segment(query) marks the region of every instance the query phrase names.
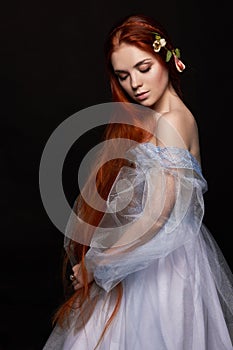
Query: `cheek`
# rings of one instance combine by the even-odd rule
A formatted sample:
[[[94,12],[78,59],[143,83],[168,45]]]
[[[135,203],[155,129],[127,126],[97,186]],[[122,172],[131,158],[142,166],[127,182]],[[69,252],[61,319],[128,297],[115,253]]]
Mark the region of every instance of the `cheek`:
[[[152,96],[157,99],[161,97],[164,93],[168,87],[168,82],[169,82],[166,76],[167,75],[161,75],[158,79],[154,80],[152,90],[151,88]]]
[[[132,90],[129,82],[128,81],[128,80],[122,83],[120,81],[119,83],[123,91],[127,92],[129,95]]]
[[[164,68],[160,68],[153,72],[153,73],[151,77],[151,82],[155,83],[156,84],[167,84],[168,82],[168,71]]]

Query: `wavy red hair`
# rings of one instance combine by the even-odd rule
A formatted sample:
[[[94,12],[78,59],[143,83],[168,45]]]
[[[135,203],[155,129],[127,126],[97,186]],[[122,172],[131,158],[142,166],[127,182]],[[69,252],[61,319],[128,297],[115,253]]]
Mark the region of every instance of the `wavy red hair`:
[[[165,29],[153,19],[144,15],[132,15],[117,23],[110,32],[105,43],[105,48],[106,66],[111,88],[113,102],[133,102],[123,90],[113,70],[111,59],[112,54],[117,47],[123,42],[137,47],[156,56],[163,65],[167,67],[169,74],[170,81],[179,97],[182,97],[180,82],[180,77],[175,66],[173,57],[167,64],[165,61],[166,54],[165,50],[155,53],[152,45],[154,40],[154,36],[153,32],[157,32],[166,40],[168,49],[172,50],[174,47]],[[73,309],[76,301],[78,300],[79,316],[84,321],[80,324],[84,325],[94,309],[97,300],[90,300],[90,291],[92,284],[87,282],[87,272],[85,266],[85,255],[89,247],[81,244],[77,242],[71,241],[70,248],[75,255],[78,262],[81,262],[84,285],[80,290],[74,292],[66,298],[66,300],[58,309],[54,316],[54,321],[63,326],[69,318],[70,313]],[[128,124],[110,122],[104,133],[104,140],[123,138],[136,141],[138,143],[150,141],[152,134],[144,129],[132,112],[130,125]],[[119,171],[123,165],[127,165],[126,160],[119,158],[104,164],[98,171],[96,179],[96,186],[101,197],[106,200],[108,196],[110,189]],[[104,213],[93,208],[86,203],[80,194],[77,202],[79,206],[79,215],[88,223],[97,227]],[[103,330],[99,343],[103,337],[105,332],[111,323],[119,308],[122,295],[122,284],[120,283],[115,288],[117,295],[115,307],[108,321]],[[64,276],[68,262],[67,254],[64,259]],[[89,300],[88,313],[85,306]]]

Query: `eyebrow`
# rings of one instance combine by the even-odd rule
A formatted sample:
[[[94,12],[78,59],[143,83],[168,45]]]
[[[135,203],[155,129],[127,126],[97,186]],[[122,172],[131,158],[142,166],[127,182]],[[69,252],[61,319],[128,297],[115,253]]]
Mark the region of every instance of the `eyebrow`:
[[[151,58],[147,58],[145,59],[141,61],[140,61],[133,66],[133,68],[136,68],[145,63],[148,61],[151,61]],[[121,70],[116,70],[113,72],[118,73],[124,73],[127,71]]]

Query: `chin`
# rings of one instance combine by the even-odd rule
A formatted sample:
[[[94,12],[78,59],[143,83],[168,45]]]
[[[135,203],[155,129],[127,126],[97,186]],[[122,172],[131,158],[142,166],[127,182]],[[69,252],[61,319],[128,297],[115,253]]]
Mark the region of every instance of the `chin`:
[[[139,104],[146,107],[151,108],[153,109],[154,105],[154,103],[153,105],[150,101],[144,100],[146,101],[143,101]]]

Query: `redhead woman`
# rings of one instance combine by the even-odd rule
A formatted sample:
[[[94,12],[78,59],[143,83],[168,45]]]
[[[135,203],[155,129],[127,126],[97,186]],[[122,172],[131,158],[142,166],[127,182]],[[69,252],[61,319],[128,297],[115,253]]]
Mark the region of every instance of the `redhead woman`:
[[[192,113],[183,101],[180,83],[182,73],[186,67],[181,58],[180,51],[172,42],[164,28],[153,19],[143,15],[132,15],[117,23],[107,37],[105,49],[106,63],[112,94],[112,103],[120,106],[116,113],[122,120],[113,119],[107,127],[104,136],[114,147],[103,147],[101,155],[105,156],[117,149],[118,157],[102,164],[97,173],[93,172],[74,204],[74,212],[79,220],[70,220],[67,227],[68,234],[65,241],[66,263],[71,255],[75,261],[71,276],[72,292],[58,309],[54,317],[54,328],[43,350],[193,350],[232,350],[233,312],[233,289],[232,274],[216,242],[203,222],[204,208],[203,194],[207,191],[207,184],[202,172],[197,123]],[[90,181],[95,177],[98,194],[106,202],[105,210],[98,210],[87,203],[84,196],[90,191]],[[91,239],[85,241],[79,237],[86,234]],[[91,191],[97,203],[99,198]]]

